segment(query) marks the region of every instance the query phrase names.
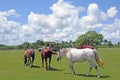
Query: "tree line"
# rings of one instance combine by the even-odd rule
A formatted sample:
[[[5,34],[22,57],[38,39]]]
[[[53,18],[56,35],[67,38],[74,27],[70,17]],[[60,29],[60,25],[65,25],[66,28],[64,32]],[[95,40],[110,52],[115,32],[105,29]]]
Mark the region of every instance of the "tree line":
[[[101,48],[106,47],[120,47],[120,42],[117,43],[119,44],[112,44],[112,42],[106,39],[104,39],[103,35],[98,33],[95,31],[89,31],[84,34],[79,36],[78,37],[75,41],[69,40],[71,41],[62,41],[60,42],[56,41],[58,42],[54,41],[50,42],[41,40],[38,40],[32,43],[28,42],[23,42],[22,44],[14,46],[10,46],[1,44],[0,47],[0,49],[21,49],[32,48],[37,49],[43,47],[47,47],[48,46],[54,48],[58,48],[73,47],[79,47],[81,45],[92,45],[96,47],[103,47]]]

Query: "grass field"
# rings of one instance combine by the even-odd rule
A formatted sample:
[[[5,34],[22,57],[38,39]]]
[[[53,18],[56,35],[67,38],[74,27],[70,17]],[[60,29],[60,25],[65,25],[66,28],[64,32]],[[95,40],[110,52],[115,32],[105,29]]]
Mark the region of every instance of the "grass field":
[[[69,66],[69,64],[66,58],[64,56],[58,63],[56,60],[56,55],[53,55],[52,60],[51,66],[51,70],[50,71],[46,71],[44,67],[43,69],[41,66],[41,62],[40,55],[38,51],[36,51],[35,58],[34,66],[35,67],[31,68],[28,66],[24,66],[23,63],[23,55],[24,51],[22,50],[1,50],[0,53],[0,80],[98,80],[96,76],[96,73],[94,69],[92,70],[91,74],[92,75],[88,77],[84,75],[87,74],[88,70],[89,70],[89,66],[88,62],[76,63],[74,65],[75,70],[76,74],[77,75],[72,75]],[[120,78],[120,48],[105,48],[103,49],[98,49],[99,57],[101,57],[104,61],[104,68],[100,68],[99,66],[100,75],[101,73],[101,79],[99,80],[119,80]]]

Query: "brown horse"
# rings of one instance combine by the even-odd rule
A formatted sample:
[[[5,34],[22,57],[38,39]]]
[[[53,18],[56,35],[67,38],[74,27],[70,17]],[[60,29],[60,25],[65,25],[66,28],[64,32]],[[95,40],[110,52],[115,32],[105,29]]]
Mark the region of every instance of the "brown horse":
[[[94,46],[90,45],[82,45],[76,48],[80,49],[84,49],[87,48],[94,49]]]
[[[24,55],[24,65],[28,65],[26,64],[30,65],[31,68],[33,65],[34,60],[35,56],[35,53],[33,49],[26,49]]]
[[[39,50],[40,54],[41,52],[42,65],[43,68],[44,66],[44,61],[45,59],[46,69],[46,70],[50,70],[50,66],[52,55],[52,54],[56,54],[56,52],[51,49],[52,48],[47,47],[42,49],[40,47]],[[49,63],[48,65],[47,60],[49,57]]]

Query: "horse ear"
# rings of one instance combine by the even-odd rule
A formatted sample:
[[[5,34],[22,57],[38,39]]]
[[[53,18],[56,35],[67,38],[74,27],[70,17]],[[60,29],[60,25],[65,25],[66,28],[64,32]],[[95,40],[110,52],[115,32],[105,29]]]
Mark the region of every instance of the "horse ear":
[[[42,52],[42,48],[38,48],[39,53],[41,50]]]

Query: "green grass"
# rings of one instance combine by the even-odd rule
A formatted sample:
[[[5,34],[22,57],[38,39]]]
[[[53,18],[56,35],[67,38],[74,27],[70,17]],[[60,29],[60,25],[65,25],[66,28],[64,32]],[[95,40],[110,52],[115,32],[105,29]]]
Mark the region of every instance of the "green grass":
[[[41,59],[40,55],[38,51],[36,51],[35,56],[35,60],[33,69],[28,66],[24,66],[23,63],[23,57],[24,51],[22,50],[1,50],[0,53],[0,80],[98,80],[96,76],[96,73],[94,69],[92,70],[91,75],[90,77],[87,77],[86,78],[85,73],[86,75],[89,69],[89,64],[88,62],[84,62],[80,63],[79,62],[74,64],[74,68],[75,68],[76,75],[72,75],[70,70],[68,61],[64,56],[58,63],[56,60],[56,55],[53,55],[52,58],[52,62],[51,64],[52,70],[48,71],[46,71],[44,67],[43,69],[41,66]],[[100,80],[119,80],[120,78],[120,48],[105,48],[103,49],[98,49],[99,55],[104,61],[104,68],[100,68],[99,66],[99,70],[102,77]]]

